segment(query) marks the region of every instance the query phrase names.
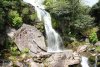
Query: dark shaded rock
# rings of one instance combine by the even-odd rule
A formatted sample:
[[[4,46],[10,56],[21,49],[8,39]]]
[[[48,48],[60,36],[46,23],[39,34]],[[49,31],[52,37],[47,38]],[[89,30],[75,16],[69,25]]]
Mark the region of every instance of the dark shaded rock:
[[[6,35],[5,34],[1,34],[0,32],[0,48],[1,46],[0,50],[2,50],[4,47],[4,43],[6,39]]]
[[[0,59],[0,67],[14,67],[11,65],[14,65],[12,64],[14,63],[9,60],[4,59]]]

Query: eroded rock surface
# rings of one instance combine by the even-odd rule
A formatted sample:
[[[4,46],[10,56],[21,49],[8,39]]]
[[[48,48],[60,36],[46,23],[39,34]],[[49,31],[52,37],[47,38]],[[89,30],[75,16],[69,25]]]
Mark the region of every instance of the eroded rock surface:
[[[11,28],[10,27],[7,31],[8,36],[12,39],[13,39],[13,40],[20,50],[22,51],[27,48],[29,49],[31,54],[35,54],[46,51],[46,47],[44,37],[40,31],[36,28],[33,26],[25,24],[24,24],[21,26],[22,27],[17,30],[15,30]]]

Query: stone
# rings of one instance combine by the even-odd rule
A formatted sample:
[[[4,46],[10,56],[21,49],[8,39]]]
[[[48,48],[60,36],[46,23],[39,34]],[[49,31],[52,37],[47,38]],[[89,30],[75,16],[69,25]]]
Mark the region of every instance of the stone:
[[[16,31],[16,29],[9,27],[7,27],[6,30],[7,36],[12,39],[14,38],[14,35]]]
[[[80,55],[76,52],[75,53],[74,51],[73,56],[75,60],[79,60],[80,59]]]
[[[32,67],[68,67],[74,65],[76,65],[80,63],[80,59],[81,59],[79,54],[77,52],[73,52],[73,50],[65,50],[61,52],[50,53],[44,52],[39,53],[33,57],[26,58],[22,60],[18,61],[17,60],[15,64],[15,61],[14,64],[21,67],[26,65]]]
[[[26,62],[27,63],[32,67],[69,67],[67,66],[72,65],[79,64],[80,62],[80,54],[79,56],[78,52],[73,52],[73,50],[64,50],[61,52],[49,52],[51,53],[46,52],[46,47],[44,37],[40,31],[36,28],[33,26],[25,24],[23,24],[21,28],[17,30],[15,30],[11,28],[8,29],[12,29],[8,31],[8,36],[13,40],[14,40],[15,43],[18,47],[20,51],[22,51],[26,48],[30,49],[29,50],[29,54],[32,55],[32,58],[25,59],[25,62],[17,62],[16,65],[20,66],[24,66],[21,64]]]
[[[28,59],[26,61],[30,66],[31,67],[40,67],[40,65],[38,63],[34,62],[32,58]]]
[[[4,59],[0,59],[0,67],[13,67],[12,64],[13,66],[13,62],[9,60]]]
[[[17,30],[10,28],[7,30],[7,33],[9,37],[13,40],[18,47],[20,51],[24,51],[26,48],[29,49],[29,52],[32,56],[32,54],[36,54],[41,52],[45,52],[46,50],[46,46],[45,42],[44,37],[40,31],[34,26],[28,25],[29,24],[24,24],[21,26],[22,27]]]
[[[96,46],[100,46],[100,41],[99,41],[94,44]]]
[[[80,60],[79,58],[77,59],[74,58],[73,51],[71,50],[65,50],[65,51],[57,53],[52,54],[52,56],[46,59],[45,64],[46,62],[45,66],[46,65],[49,67],[68,67],[70,65],[79,64]],[[78,57],[79,57],[78,53],[77,56]]]
[[[17,60],[14,64],[20,67],[23,67],[24,66],[23,63],[22,63],[18,61]]]
[[[88,45],[82,45],[78,47],[77,50],[78,53],[81,53],[86,51],[88,47]]]

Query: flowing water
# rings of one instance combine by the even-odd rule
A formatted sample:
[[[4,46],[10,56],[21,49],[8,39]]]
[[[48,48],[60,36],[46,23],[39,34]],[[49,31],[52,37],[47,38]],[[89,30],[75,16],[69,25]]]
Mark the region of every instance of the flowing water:
[[[97,61],[98,59],[96,54],[95,58],[95,62],[94,67],[97,67]]]
[[[82,56],[81,66],[84,67],[89,67],[88,60],[88,58],[84,56]]]
[[[48,47],[47,51],[50,52],[61,52],[63,48],[63,47],[62,43],[63,45],[62,39],[58,33],[53,29],[52,24],[51,18],[50,14],[46,11],[45,10],[45,6],[43,4],[44,0],[25,0],[23,1],[29,3],[35,7],[35,12],[36,10],[37,14],[39,20],[44,22],[45,29],[47,38],[47,47]],[[88,60],[88,58],[84,56],[82,56],[81,66],[84,67],[89,67]],[[97,58],[96,57],[96,62],[94,67],[96,67],[97,62]]]
[[[45,10],[45,6],[43,4],[44,0],[23,0],[28,3],[29,3],[34,6],[37,13],[37,17],[38,15],[39,20],[44,22],[45,29],[47,37],[47,48],[48,46],[47,51],[50,52],[61,52],[63,48],[63,47],[62,43],[63,45],[62,39],[58,33],[53,29],[52,24],[51,18],[50,14],[46,11]]]

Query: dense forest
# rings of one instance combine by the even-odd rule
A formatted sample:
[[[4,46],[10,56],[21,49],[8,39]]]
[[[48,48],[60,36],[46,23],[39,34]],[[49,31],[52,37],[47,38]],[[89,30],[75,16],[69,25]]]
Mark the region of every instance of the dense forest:
[[[51,17],[52,17],[52,21],[53,27],[61,36],[63,41],[63,43],[67,50],[68,48],[72,49],[76,49],[75,48],[86,43],[89,43],[91,45],[90,48],[93,47],[95,47],[95,51],[100,52],[100,43],[99,44],[99,46],[94,46],[95,43],[99,42],[100,39],[100,0],[96,4],[91,7],[87,6],[89,5],[84,5],[84,3],[82,3],[82,0],[49,0],[45,0],[43,4],[45,5],[45,10],[50,13]],[[46,37],[43,22],[39,22],[37,16],[37,14],[34,7],[30,4],[23,2],[23,0],[0,0],[0,59],[9,59],[10,56],[10,60],[14,60],[16,56],[21,56],[28,53],[28,49],[24,49],[26,50],[21,52],[13,41],[7,36],[7,32],[6,32],[8,28],[9,27],[13,28],[17,30],[21,27],[24,23],[27,24],[34,26],[39,30],[41,31],[45,38],[46,40]]]

